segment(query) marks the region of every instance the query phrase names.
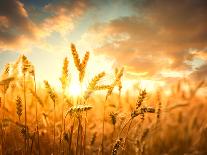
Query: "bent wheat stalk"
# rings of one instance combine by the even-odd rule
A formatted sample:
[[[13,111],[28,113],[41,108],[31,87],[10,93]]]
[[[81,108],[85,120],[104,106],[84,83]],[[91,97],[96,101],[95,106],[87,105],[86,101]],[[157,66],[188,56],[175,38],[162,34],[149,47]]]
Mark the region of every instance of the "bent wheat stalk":
[[[111,95],[116,85],[117,86],[118,84],[120,91],[121,89],[121,87],[120,82],[123,75],[124,69],[123,67],[120,71],[116,70],[115,71],[115,79],[114,81],[110,86],[107,93],[103,107],[103,116],[102,131],[102,141],[101,145],[102,155],[104,155],[104,136],[105,120],[105,115],[106,105],[105,105],[109,96]]]

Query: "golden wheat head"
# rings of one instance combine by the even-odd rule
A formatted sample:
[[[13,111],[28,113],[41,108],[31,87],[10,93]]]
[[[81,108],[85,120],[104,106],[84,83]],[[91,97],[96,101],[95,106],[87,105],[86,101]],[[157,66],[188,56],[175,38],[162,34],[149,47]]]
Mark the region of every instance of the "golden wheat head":
[[[62,69],[62,77],[61,75],[60,79],[62,86],[63,90],[65,90],[68,85],[69,81],[69,72],[68,74],[69,70],[68,72],[68,66],[69,62],[67,58],[67,56],[64,60],[63,66]]]

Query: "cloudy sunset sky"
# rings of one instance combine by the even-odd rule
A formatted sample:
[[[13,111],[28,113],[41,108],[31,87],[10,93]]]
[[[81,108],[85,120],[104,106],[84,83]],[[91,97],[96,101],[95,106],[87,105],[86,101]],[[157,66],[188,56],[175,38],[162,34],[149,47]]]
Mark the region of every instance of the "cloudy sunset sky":
[[[207,79],[207,0],[110,0],[26,0],[0,0],[0,70],[2,70],[5,64],[16,60],[19,54],[25,54],[31,61],[35,65],[39,79],[47,79],[51,81],[58,79],[64,56],[71,57],[70,48],[70,42],[75,43],[82,57],[88,49],[92,54],[90,59],[88,69],[95,74],[103,70],[110,72],[112,68],[125,66],[125,80],[132,81],[145,80],[154,83],[165,83],[178,80],[179,78],[186,77],[190,78],[196,81]]]

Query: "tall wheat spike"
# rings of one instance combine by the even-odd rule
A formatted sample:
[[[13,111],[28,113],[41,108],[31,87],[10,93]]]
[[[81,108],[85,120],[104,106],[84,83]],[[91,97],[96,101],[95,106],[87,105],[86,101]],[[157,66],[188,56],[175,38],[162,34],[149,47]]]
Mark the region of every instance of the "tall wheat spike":
[[[71,49],[73,57],[74,63],[78,71],[82,70],[81,69],[81,65],[78,53],[74,44],[71,44]]]
[[[23,108],[22,110],[23,105],[22,107],[22,101],[21,97],[17,96],[16,103],[16,112],[19,118],[19,122],[20,120],[20,118],[22,114]]]
[[[71,49],[73,57],[74,63],[76,67],[79,72],[79,79],[80,83],[82,83],[85,75],[85,71],[87,64],[87,63],[89,59],[90,53],[88,52],[86,52],[84,58],[82,62],[80,62],[80,59],[78,53],[74,44],[71,44]]]
[[[88,52],[86,52],[83,60],[81,64],[80,65],[81,71],[80,69],[79,76],[79,81],[82,83],[83,80],[85,75],[85,70],[87,65],[87,61],[88,63],[90,53]]]
[[[44,80],[46,81],[44,81],[45,87],[49,95],[53,102],[54,104],[56,102],[57,96],[57,95],[54,90],[50,85],[48,81]]]
[[[62,69],[62,74],[60,78],[61,83],[62,85],[62,89],[65,90],[68,85],[69,81],[69,75],[68,66],[69,62],[67,57],[65,57]]]

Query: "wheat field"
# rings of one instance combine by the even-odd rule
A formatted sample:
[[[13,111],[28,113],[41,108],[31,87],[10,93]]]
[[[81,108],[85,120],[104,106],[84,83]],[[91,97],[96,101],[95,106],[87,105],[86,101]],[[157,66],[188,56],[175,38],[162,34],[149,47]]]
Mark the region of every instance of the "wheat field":
[[[126,92],[122,91],[122,85],[124,72],[124,68],[118,68],[114,69],[113,81],[102,81],[108,73],[102,71],[91,79],[88,83],[84,83],[85,73],[92,71],[87,68],[88,61],[94,61],[90,56],[90,52],[86,52],[83,58],[80,58],[79,54],[74,44],[71,44],[71,51],[73,57],[66,56],[63,62],[63,66],[60,70],[61,76],[59,79],[61,86],[61,91],[58,90],[46,79],[39,84],[36,80],[36,72],[39,72],[26,56],[22,55],[14,62],[8,62],[1,74],[0,85],[0,154],[3,155],[69,155],[176,155],[203,155],[207,154],[207,119],[206,115],[207,107],[206,102],[207,98],[198,94],[199,90],[205,85],[205,81],[196,82],[185,79],[178,81],[172,86],[170,95],[165,95],[165,88],[157,89],[153,94],[146,89],[143,89],[138,86]],[[81,91],[79,95],[75,97],[66,91],[71,84],[71,76],[69,68],[70,64],[74,64],[78,72]],[[133,93],[137,94],[134,96],[130,95]],[[82,89],[84,84],[86,89]]]

